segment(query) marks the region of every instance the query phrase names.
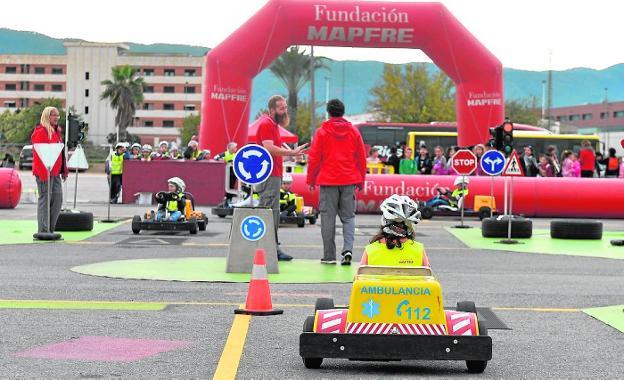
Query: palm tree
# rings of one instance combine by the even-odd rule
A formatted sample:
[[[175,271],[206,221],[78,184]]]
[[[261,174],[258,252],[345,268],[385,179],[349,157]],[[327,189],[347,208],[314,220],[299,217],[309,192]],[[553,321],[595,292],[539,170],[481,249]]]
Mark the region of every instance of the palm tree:
[[[310,81],[312,72],[311,67],[312,59],[314,59],[314,70],[327,67],[320,57],[312,57],[305,54],[305,50],[300,50],[299,46],[292,46],[275,60],[268,69],[285,85],[288,93],[287,101],[290,120],[290,129],[295,131],[297,125],[296,120],[298,101],[298,93],[305,84]]]
[[[106,87],[100,96],[100,100],[108,100],[112,108],[116,110],[115,123],[117,127],[117,143],[119,140],[119,135],[125,136],[127,127],[132,125],[134,115],[138,104],[143,102],[143,93],[145,88],[145,84],[143,78],[139,77],[136,69],[128,65],[112,67],[112,74],[113,80],[105,80],[100,83]]]

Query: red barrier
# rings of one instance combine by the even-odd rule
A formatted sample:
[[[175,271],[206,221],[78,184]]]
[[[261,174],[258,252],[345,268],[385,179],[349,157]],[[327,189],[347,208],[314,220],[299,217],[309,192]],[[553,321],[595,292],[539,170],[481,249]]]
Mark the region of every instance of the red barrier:
[[[167,179],[176,176],[181,178],[186,182],[187,191],[193,194],[198,205],[213,206],[221,202],[224,196],[225,166],[224,162],[196,161],[180,161],[170,160],[143,162],[142,161],[128,160],[124,162],[122,203],[134,203],[136,199],[134,194],[140,192],[150,192],[154,194],[160,191],[167,191]]]
[[[250,111],[252,79],[291,45],[339,46],[422,49],[456,84],[456,109],[459,146],[469,146],[489,140],[489,128],[501,123],[504,115],[502,65],[441,3],[380,2],[313,0],[271,0],[249,20],[207,54],[199,138],[201,148],[217,152],[223,151],[229,141],[235,141],[242,147],[247,141],[247,131]]]
[[[598,218],[624,218],[624,179],[614,178],[563,178],[519,177],[514,179],[513,212],[530,217],[575,217]],[[364,190],[357,193],[357,212],[362,213],[378,213],[380,203],[387,197],[395,193],[407,195],[415,199],[425,201],[437,194],[437,186],[452,188],[455,176],[417,175],[367,175]],[[490,177],[471,176],[466,207],[472,209],[475,195],[490,195]],[[305,175],[293,174],[293,191],[304,197],[306,205],[311,205],[318,209],[318,190],[311,194],[305,184]],[[503,211],[504,177],[494,177],[494,194],[499,211]]]
[[[22,185],[20,174],[17,170],[10,168],[0,168],[0,208],[15,208],[19,202],[21,197]]]

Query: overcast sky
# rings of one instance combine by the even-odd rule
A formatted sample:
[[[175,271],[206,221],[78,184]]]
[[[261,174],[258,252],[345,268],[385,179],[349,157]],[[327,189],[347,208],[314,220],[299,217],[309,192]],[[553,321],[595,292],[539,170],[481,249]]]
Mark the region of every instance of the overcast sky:
[[[600,69],[624,62],[624,49],[621,42],[624,11],[624,2],[619,0],[565,1],[531,0],[442,0],[448,9],[491,51],[500,59],[505,67],[533,70],[562,69],[585,67]],[[214,47],[265,4],[267,0],[205,0],[199,1],[131,0],[85,1],[81,2],[65,0],[48,1],[32,0],[25,3],[15,1],[3,3],[0,15],[0,27],[38,32],[57,38],[76,38],[100,42],[175,43]],[[341,60],[383,60],[392,63],[430,61],[422,52],[403,49],[381,49],[317,48],[314,53]]]

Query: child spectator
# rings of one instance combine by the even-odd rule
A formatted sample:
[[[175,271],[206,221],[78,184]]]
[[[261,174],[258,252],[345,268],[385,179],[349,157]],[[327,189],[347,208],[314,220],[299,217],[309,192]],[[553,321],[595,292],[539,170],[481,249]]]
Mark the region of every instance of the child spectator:
[[[404,152],[404,157],[400,161],[399,170],[399,174],[407,174],[409,175],[418,173],[415,162],[412,158],[412,149],[409,147],[405,147]]]
[[[433,161],[432,174],[443,175],[448,174],[446,167],[447,161],[444,155],[444,150],[442,146],[436,146],[434,149],[434,156]]]
[[[545,154],[540,154],[539,157],[539,165],[538,163],[539,176],[544,177],[553,177],[554,175],[554,170],[548,158]]]

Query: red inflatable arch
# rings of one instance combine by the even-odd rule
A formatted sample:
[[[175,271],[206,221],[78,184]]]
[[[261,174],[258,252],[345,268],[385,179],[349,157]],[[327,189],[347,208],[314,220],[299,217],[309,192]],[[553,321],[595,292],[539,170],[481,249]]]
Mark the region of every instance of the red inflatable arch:
[[[200,134],[200,146],[215,152],[223,151],[229,141],[236,141],[239,145],[246,144],[249,115],[250,111],[252,79],[291,45],[302,45],[421,49],[456,83],[456,108],[460,147],[483,143],[489,139],[488,128],[502,122],[504,117],[502,65],[441,3],[414,3],[308,0],[271,0],[248,21],[207,54]]]

